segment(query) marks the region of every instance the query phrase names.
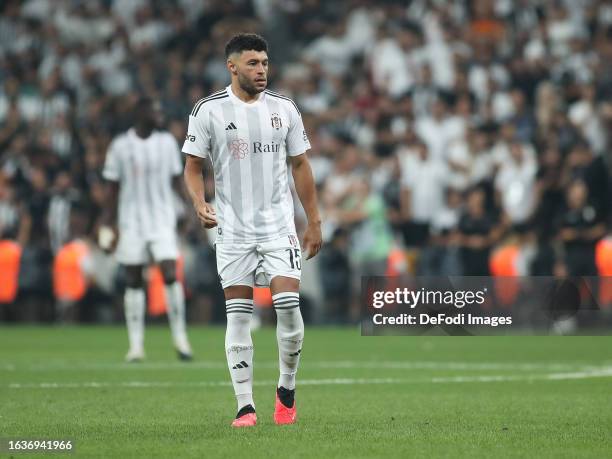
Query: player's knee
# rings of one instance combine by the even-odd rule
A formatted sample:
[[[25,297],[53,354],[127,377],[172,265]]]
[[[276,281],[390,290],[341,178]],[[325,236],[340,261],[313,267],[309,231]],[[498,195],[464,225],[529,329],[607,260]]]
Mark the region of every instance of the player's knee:
[[[252,300],[253,296],[253,288],[249,286],[243,285],[235,285],[224,288],[224,293],[226,301],[236,299],[245,299]]]
[[[126,270],[126,284],[127,288],[136,289],[143,288],[144,283],[142,273],[142,267],[127,267]]]
[[[177,281],[175,269],[171,268],[165,271],[162,271],[162,276],[165,284],[168,285],[174,284]]]
[[[144,285],[142,278],[139,279],[135,278],[127,278],[126,280],[126,284],[127,288],[134,289],[141,289],[145,286]]]
[[[287,292],[299,292],[300,280],[294,278],[282,276],[276,276],[271,280],[270,287],[273,294]]]
[[[165,260],[160,263],[160,268],[165,285],[170,285],[176,282],[177,278],[176,277],[176,263],[172,260]]]

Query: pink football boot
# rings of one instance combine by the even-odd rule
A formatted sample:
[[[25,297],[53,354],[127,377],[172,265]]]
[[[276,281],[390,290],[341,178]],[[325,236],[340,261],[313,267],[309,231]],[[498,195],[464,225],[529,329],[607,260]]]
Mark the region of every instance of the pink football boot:
[[[276,396],[274,416],[274,422],[278,425],[292,424],[296,422],[297,413],[296,409],[295,400],[293,399],[294,391],[290,391],[282,387],[277,389]],[[283,391],[286,393],[290,393],[290,398],[292,402],[292,406],[290,408],[285,405],[281,401],[279,397],[279,392]]]
[[[235,420],[231,423],[232,427],[246,427],[255,426],[257,422],[257,418],[254,407],[250,404],[240,409],[237,415]]]

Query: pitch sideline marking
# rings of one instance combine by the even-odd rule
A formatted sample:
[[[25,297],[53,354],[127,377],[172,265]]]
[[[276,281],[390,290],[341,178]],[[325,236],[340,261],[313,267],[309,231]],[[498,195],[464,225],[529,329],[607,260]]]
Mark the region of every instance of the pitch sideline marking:
[[[436,370],[515,370],[522,371],[537,370],[560,371],[589,371],[600,367],[595,365],[562,363],[524,363],[464,362],[414,361],[346,361],[324,361],[304,362],[302,368],[341,369],[412,369],[419,370],[423,369]],[[149,362],[135,364],[121,363],[90,363],[60,362],[28,365],[23,367],[11,363],[0,365],[0,371],[33,371],[82,370],[166,370],[174,369],[187,370],[214,369],[227,369],[227,363],[218,361],[196,361],[188,364],[177,362]],[[257,362],[258,368],[271,368],[275,369],[279,366],[277,361]],[[612,362],[602,362],[603,365],[612,365]]]
[[[396,384],[411,384],[434,383],[441,384],[475,382],[485,383],[492,382],[539,381],[555,381],[612,377],[612,367],[605,367],[583,372],[551,373],[536,375],[500,375],[439,377],[418,379],[378,378],[345,378],[311,379],[300,380],[298,385],[310,385],[314,386],[325,385]],[[176,387],[209,387],[232,386],[230,381],[215,381],[209,382],[205,381],[188,383],[163,382],[127,381],[118,383],[102,382],[62,383],[11,383],[4,387],[11,389],[59,389],[120,387],[129,388],[153,388]],[[269,381],[253,381],[254,385],[259,386],[276,385],[276,380]]]

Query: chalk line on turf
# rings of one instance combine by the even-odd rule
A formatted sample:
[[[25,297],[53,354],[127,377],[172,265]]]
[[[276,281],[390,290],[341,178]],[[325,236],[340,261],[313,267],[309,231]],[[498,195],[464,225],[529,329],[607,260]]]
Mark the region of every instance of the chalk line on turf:
[[[316,361],[312,362],[304,361],[301,366],[302,368],[341,369],[367,369],[430,370],[497,370],[520,371],[586,371],[600,367],[595,365],[545,362],[541,363],[527,363],[515,362],[511,363],[477,362],[406,361]],[[199,361],[191,362],[187,365],[181,362],[145,362],[134,364],[115,362],[98,363],[66,361],[58,361],[36,364],[23,365],[16,363],[0,364],[0,371],[51,371],[100,370],[168,370],[177,369],[182,370],[221,369],[225,370],[227,366],[226,362],[214,361]],[[257,362],[258,368],[274,369],[278,367],[278,361]],[[612,362],[601,362],[600,365],[612,365]]]
[[[462,375],[447,377],[440,377],[413,379],[391,378],[344,378],[310,379],[299,380],[299,385],[305,385],[318,386],[322,385],[399,384],[417,384],[432,383],[441,384],[473,382],[477,383],[528,381],[555,381],[612,377],[612,367],[600,367],[589,371],[558,373],[550,373],[526,375]],[[10,383],[4,387],[11,389],[62,389],[119,387],[130,388],[198,387],[231,386],[230,381],[171,382],[139,381],[125,381],[121,382],[54,382],[32,383]],[[271,386],[276,384],[277,380],[253,381],[255,386]]]

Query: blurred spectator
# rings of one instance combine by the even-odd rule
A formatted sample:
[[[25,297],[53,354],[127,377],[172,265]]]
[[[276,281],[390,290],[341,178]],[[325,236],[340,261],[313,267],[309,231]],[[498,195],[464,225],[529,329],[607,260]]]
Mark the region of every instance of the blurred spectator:
[[[577,141],[569,153],[566,162],[566,167],[564,179],[564,185],[567,186],[572,180],[579,179],[583,181],[587,185],[591,201],[597,208],[604,221],[610,216],[610,207],[612,200],[610,193],[610,180],[609,167],[601,156],[595,156],[585,141]]]
[[[326,240],[341,223],[334,214],[335,211],[345,208],[352,197],[359,184],[364,179],[357,172],[360,160],[360,154],[358,148],[353,145],[347,145],[339,154],[336,160],[334,167],[325,183],[321,195],[321,201],[325,215],[323,233]]]
[[[377,41],[370,50],[369,63],[375,87],[380,91],[396,97],[411,91],[421,75],[425,57],[424,51],[420,45],[422,40],[421,33],[418,27],[412,23],[407,23],[400,26],[396,25],[389,31],[387,27],[381,26],[378,32]]]
[[[353,296],[354,300],[351,312],[351,319],[357,319],[359,312],[358,304],[359,290],[361,286],[361,276],[373,276],[385,274],[387,270],[388,258],[393,246],[393,235],[387,220],[385,205],[381,195],[372,191],[370,183],[366,180],[361,180],[355,184],[345,206],[334,213],[334,218],[339,224],[341,228],[346,228],[351,232],[348,247],[349,259],[352,267],[353,281]],[[341,242],[335,242],[341,247]]]
[[[462,134],[461,129],[457,129],[456,124],[454,124],[448,115],[447,105],[439,96],[432,101],[430,116],[417,117],[415,123],[415,133],[425,142],[429,153],[435,161],[442,162],[446,160],[447,151],[451,141],[458,137]]]
[[[352,279],[351,274],[350,261],[347,254],[349,246],[348,236],[348,232],[342,228],[338,228],[332,236],[330,242],[323,247],[320,256],[320,280],[324,296],[325,318],[328,321],[334,323],[342,323],[346,322],[349,316],[350,296],[346,293],[351,291],[351,285]]]
[[[566,206],[558,224],[558,236],[562,243],[564,251],[564,262],[569,276],[597,276],[597,270],[595,262],[595,245],[605,235],[606,229],[600,213],[589,201],[588,188],[584,182],[577,180],[569,185],[566,192]]]
[[[346,25],[345,20],[340,16],[327,19],[326,28],[326,32],[320,37],[314,40],[304,51],[304,58],[321,69],[326,76],[337,77],[347,72],[350,63],[353,56],[353,45],[346,33]]]
[[[0,240],[5,239],[10,239],[18,242],[23,246],[27,241],[30,222],[26,211],[23,205],[19,203],[15,190],[1,172],[0,175]]]
[[[459,239],[458,228],[461,210],[462,196],[458,189],[448,188],[445,194],[446,196],[444,208],[432,218],[430,231],[431,235],[427,246],[423,249],[419,263],[418,274],[425,276],[457,276],[462,274],[461,261],[459,257],[458,243]]]
[[[487,211],[485,199],[485,193],[483,188],[477,187],[468,191],[466,199],[466,206],[464,211],[459,220],[458,228],[460,236],[459,239],[461,248],[460,253],[462,269],[462,275],[467,276],[485,276],[489,275],[489,258],[491,249],[496,239],[496,222],[492,215]]]
[[[598,154],[604,150],[607,141],[605,132],[600,119],[597,106],[595,88],[591,85],[586,84],[580,88],[580,98],[570,106],[568,114],[571,121],[578,129],[581,134],[589,143],[592,150]]]
[[[533,226],[541,242],[550,241],[554,235],[554,225],[557,214],[564,204],[564,195],[562,179],[563,167],[563,159],[558,147],[552,143],[543,146],[539,160],[540,162],[537,174],[536,189],[536,208],[533,219]]]
[[[51,189],[51,196],[49,202],[49,208],[47,214],[47,225],[49,229],[49,233],[50,247],[54,253],[69,240],[71,233],[71,207],[78,197],[77,192],[72,186],[72,179],[68,172],[63,171],[57,174],[53,185]],[[87,228],[86,226],[80,230],[83,235],[87,234]]]
[[[519,225],[526,224],[534,211],[536,194],[535,193],[535,183],[537,167],[533,151],[518,141],[514,141],[509,146],[509,155],[502,161],[495,179],[495,187],[500,196],[499,200],[506,220],[512,225]]]
[[[414,146],[414,150],[404,153],[402,165],[402,216],[405,222],[403,230],[405,243],[409,246],[421,246],[428,240],[430,224],[435,215],[442,210],[445,201],[444,194],[447,177],[447,170],[445,162],[431,154],[426,144],[418,142]]]
[[[450,185],[460,190],[464,190],[470,187],[491,179],[493,177],[495,166],[492,156],[488,147],[488,137],[484,129],[470,128],[467,132],[465,138],[461,138],[456,141],[450,146],[448,154],[448,164],[450,169],[448,179]]]

